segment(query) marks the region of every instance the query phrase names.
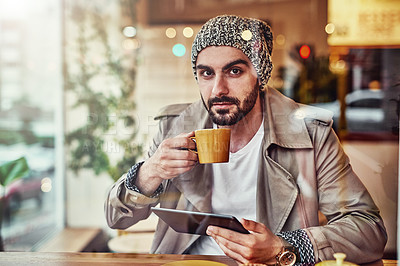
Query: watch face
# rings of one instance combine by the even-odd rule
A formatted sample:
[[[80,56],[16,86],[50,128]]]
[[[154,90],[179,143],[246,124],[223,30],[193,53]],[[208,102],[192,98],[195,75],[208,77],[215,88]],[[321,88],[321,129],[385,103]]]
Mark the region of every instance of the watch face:
[[[285,265],[292,266],[296,261],[296,256],[293,252],[287,251],[286,251],[280,256],[279,260],[279,264],[281,265]]]

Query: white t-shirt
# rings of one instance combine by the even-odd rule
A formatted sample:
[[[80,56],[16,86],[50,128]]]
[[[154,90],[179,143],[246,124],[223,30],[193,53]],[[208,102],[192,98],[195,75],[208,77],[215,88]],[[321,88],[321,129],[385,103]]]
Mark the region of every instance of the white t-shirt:
[[[233,215],[239,219],[244,218],[252,220],[256,220],[256,201],[257,179],[259,165],[261,153],[260,151],[264,134],[263,122],[259,129],[247,145],[235,153],[230,153],[229,163],[221,163],[212,165],[214,179],[211,200],[213,213]],[[202,236],[190,247],[189,254],[218,255],[224,254],[213,238],[206,236]]]

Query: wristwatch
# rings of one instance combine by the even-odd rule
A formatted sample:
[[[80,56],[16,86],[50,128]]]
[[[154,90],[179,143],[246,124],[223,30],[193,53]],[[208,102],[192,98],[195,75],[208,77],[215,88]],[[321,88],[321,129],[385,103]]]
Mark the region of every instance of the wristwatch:
[[[294,252],[287,250],[284,247],[283,249],[281,252],[280,251],[276,257],[276,265],[281,266],[291,266],[295,264],[296,260],[296,255]]]
[[[291,266],[295,264],[296,263],[297,255],[296,256],[297,252],[296,249],[285,240],[282,238],[281,237],[282,244],[283,242],[283,247],[281,251],[277,254],[276,259],[276,265],[279,266]]]

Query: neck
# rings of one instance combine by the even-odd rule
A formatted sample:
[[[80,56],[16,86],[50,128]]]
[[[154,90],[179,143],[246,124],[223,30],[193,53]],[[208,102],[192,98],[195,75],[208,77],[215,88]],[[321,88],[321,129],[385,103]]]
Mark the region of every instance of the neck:
[[[230,152],[234,153],[241,149],[248,144],[258,130],[262,122],[263,118],[263,110],[261,102],[259,97],[256,103],[253,108],[244,118],[234,125],[225,127],[223,128],[231,128],[231,135]]]

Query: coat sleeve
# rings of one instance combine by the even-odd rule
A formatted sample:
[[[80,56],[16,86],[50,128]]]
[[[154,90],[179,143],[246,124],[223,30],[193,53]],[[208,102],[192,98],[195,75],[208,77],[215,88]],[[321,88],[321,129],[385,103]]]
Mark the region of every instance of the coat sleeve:
[[[333,253],[342,252],[348,255],[346,260],[358,263],[370,262],[381,258],[387,239],[386,231],[378,209],[365,187],[352,169],[349,160],[342,147],[334,131],[330,127],[326,127],[313,137],[323,141],[313,142],[317,143],[315,149],[316,172],[318,181],[318,191],[319,209],[327,217],[328,223],[323,226],[310,227],[305,229],[313,245],[315,257],[317,261],[325,260],[333,258]]]
[[[139,221],[148,218],[151,212],[149,207],[154,206],[158,203],[159,198],[150,198],[137,192],[128,190],[125,186],[126,173],[110,188],[104,206],[107,224],[110,228],[117,229],[125,229],[135,224]]]

